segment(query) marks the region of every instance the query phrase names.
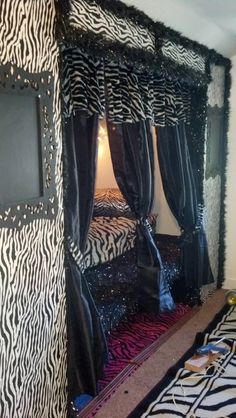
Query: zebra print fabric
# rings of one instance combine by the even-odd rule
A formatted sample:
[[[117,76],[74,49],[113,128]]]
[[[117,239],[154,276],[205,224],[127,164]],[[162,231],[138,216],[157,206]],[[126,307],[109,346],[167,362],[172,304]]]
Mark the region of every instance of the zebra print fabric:
[[[86,2],[86,0],[70,0],[69,24],[75,29],[82,30],[86,33],[88,31],[101,36],[107,40],[120,43],[132,48],[141,49],[156,54],[156,45],[159,41],[153,33],[147,29],[133,23],[128,19],[123,19],[119,18],[112,13],[103,9],[101,6],[95,3],[93,4]],[[183,46],[167,39],[162,40],[162,46],[161,51],[164,56],[181,65],[185,65],[201,73],[205,73],[206,65],[205,58],[192,50],[184,48]]]
[[[229,351],[226,355],[222,356],[218,363],[220,367],[212,367],[207,374],[195,374],[185,369],[181,368],[170,383],[157,397],[155,401],[151,403],[146,412],[142,414],[142,418],[155,417],[180,417],[189,418],[193,417],[210,418],[235,417],[236,369],[236,336],[235,332],[236,316],[236,307],[233,305],[211,332],[205,335],[199,345],[204,345],[210,343],[214,344],[224,337],[224,344],[228,347]],[[130,414],[134,417],[140,416],[140,414]],[[175,402],[172,400],[174,396]]]
[[[56,165],[56,184],[58,200],[58,212],[55,220],[37,219],[19,229],[0,228],[0,293],[1,297],[0,310],[1,323],[0,340],[1,387],[0,406],[0,418],[65,418],[67,414],[66,341],[67,343],[64,265],[62,190],[61,155],[62,148],[61,131],[61,113],[59,93],[58,47],[55,39],[54,30],[56,14],[54,0],[37,1],[33,0],[1,0],[0,15],[0,60],[2,65],[10,63],[32,73],[52,72],[54,77],[53,98],[53,106],[55,137],[57,146]]]
[[[136,72],[129,66],[122,64],[109,62],[106,60],[90,57],[77,48],[64,48],[62,52],[63,54],[63,95],[65,106],[65,113],[69,116],[71,112],[80,111],[85,111],[90,115],[97,112],[103,119],[105,110],[105,104],[107,100],[107,116],[110,121],[114,123],[130,123],[149,118],[154,125],[161,126],[170,125],[174,125],[181,120],[187,122],[190,109],[190,96],[187,86],[181,86],[177,80],[171,80],[164,77],[152,74]],[[106,101],[105,98],[105,89],[106,91]]]
[[[116,218],[104,217],[97,217],[92,220],[88,236],[88,239],[84,256],[84,260],[85,268],[90,268],[99,264],[101,264],[111,260],[121,255],[125,252],[133,248],[135,244],[137,220],[128,219],[123,217]]]
[[[201,56],[196,53],[192,50],[189,50],[185,48],[181,45],[173,42],[169,40],[165,39],[163,43],[162,50],[163,55],[171,59],[181,65],[185,65],[199,72],[204,73],[205,73],[206,67],[206,63],[204,57]]]
[[[65,113],[69,116],[72,112],[77,110],[86,112],[90,115],[97,113],[101,116],[103,116],[105,112],[105,96],[104,73],[104,61],[89,56],[78,49],[70,48],[62,48],[63,62],[63,68],[62,87]]]
[[[126,218],[133,218],[135,217],[126,201],[125,200],[119,189],[112,188],[114,189],[97,189],[95,193],[94,204],[93,217],[105,216],[108,217],[118,217],[122,216]]]
[[[114,218],[106,217],[97,217],[92,220],[88,236],[86,248],[84,255],[76,251],[75,245],[72,241],[70,245],[71,252],[78,265],[84,270],[92,267],[112,260],[117,257],[118,257],[131,249],[135,247],[137,219],[130,219],[123,217]],[[154,228],[156,221],[156,215],[151,215],[149,218],[151,224]]]
[[[71,0],[70,5],[69,24],[76,29],[81,29],[86,32],[89,31],[102,36],[106,39],[112,41],[117,41],[129,47],[140,49],[140,48],[150,52],[155,52],[155,38],[153,33],[142,27],[134,24],[128,19],[122,19],[109,12],[102,9],[99,5],[86,2],[86,0]]]
[[[134,247],[135,243],[137,221],[121,217],[117,218],[103,217],[98,217],[93,219],[90,225],[86,247],[84,254],[83,255],[74,242],[71,237],[68,237],[68,245],[69,251],[82,272],[83,272],[87,269],[114,259]]]

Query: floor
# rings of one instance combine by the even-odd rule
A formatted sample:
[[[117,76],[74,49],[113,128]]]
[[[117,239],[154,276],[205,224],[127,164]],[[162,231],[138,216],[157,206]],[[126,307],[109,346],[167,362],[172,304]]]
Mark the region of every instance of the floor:
[[[197,332],[202,332],[225,304],[225,290],[217,290],[213,296],[200,308],[195,308],[195,315],[191,316],[189,320],[182,325],[179,329],[160,345],[154,354],[146,360],[140,368],[118,388],[113,397],[96,413],[96,418],[126,418],[135,407],[147,394],[166,373],[169,368],[175,364],[178,360],[193,343]]]

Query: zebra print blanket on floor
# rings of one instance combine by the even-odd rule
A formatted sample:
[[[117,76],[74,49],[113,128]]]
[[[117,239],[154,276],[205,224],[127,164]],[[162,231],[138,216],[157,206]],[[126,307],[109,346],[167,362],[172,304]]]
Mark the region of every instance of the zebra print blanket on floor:
[[[205,344],[211,343],[215,343],[223,337],[225,338],[224,343],[229,349],[228,353],[220,358],[215,366],[211,367],[206,373],[202,372],[197,374],[180,367],[176,374],[171,376],[173,368],[168,374],[136,409],[128,418],[165,418],[179,417],[192,418],[232,418],[236,417],[236,318],[236,306],[228,308],[224,308],[223,313],[217,321],[214,321],[214,326],[211,325],[207,333],[198,335],[195,347]],[[179,364],[183,365],[184,361],[188,359],[193,353],[188,352]]]

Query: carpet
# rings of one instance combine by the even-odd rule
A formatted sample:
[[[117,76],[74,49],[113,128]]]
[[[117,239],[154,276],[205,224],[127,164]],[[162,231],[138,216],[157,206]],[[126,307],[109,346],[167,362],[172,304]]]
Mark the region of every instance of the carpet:
[[[109,361],[104,370],[104,375],[103,379],[99,381],[100,394],[91,401],[82,411],[76,413],[76,399],[75,401],[72,416],[82,418],[89,418],[94,417],[96,413],[112,395],[120,385],[124,382],[126,378],[132,375],[137,369],[156,349],[161,339],[165,338],[168,330],[174,332],[181,321],[185,321],[194,310],[183,304],[177,304],[175,311],[158,315],[143,313],[135,314],[126,322],[121,323],[117,328],[111,332],[108,339]]]
[[[195,343],[174,367],[169,370],[163,380],[157,384],[154,388],[147,396],[135,409],[127,418],[172,418],[176,417],[197,418],[236,418],[236,306],[230,307],[227,306],[219,313],[205,331],[204,333],[197,334]],[[202,372],[197,374],[189,371],[183,368],[184,362],[193,355],[197,347],[210,343],[215,343],[224,336],[224,343],[228,346],[229,350],[227,354],[220,358],[215,365],[208,369],[206,373]]]

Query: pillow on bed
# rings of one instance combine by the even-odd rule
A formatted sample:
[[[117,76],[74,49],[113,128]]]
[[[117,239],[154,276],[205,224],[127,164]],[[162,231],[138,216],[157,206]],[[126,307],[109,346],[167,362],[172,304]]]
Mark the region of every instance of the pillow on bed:
[[[94,206],[93,217],[98,217],[102,216],[109,217],[120,217],[135,218],[129,206],[125,200],[119,189],[112,188],[114,189],[97,189],[95,193]]]

